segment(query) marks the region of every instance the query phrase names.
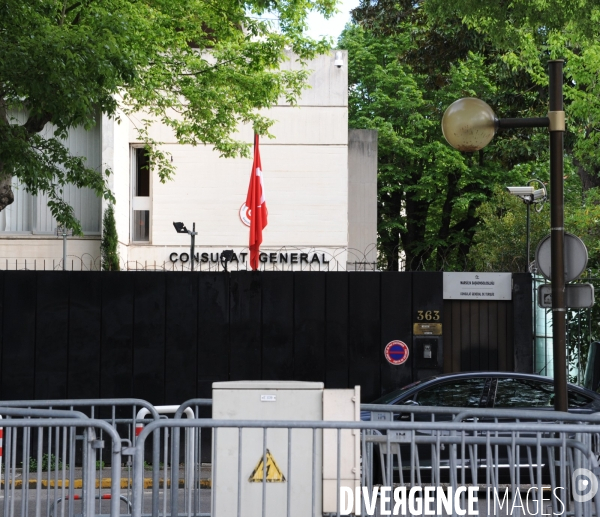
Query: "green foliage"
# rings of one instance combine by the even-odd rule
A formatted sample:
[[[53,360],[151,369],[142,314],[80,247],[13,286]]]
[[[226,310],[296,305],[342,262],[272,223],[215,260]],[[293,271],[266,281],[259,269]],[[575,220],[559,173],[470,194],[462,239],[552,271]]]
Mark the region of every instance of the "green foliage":
[[[425,9],[438,23],[447,24],[459,17],[473,30],[492,41],[511,70],[526,73],[534,84],[534,90],[543,91],[548,87],[547,64],[548,59],[564,59],[564,91],[567,128],[565,139],[565,151],[571,157],[585,189],[600,186],[600,89],[597,72],[600,66],[600,4],[597,0],[582,0],[578,2],[563,0],[518,0],[511,2],[479,2],[475,0],[458,0],[452,3],[441,0],[427,0],[423,5]]]
[[[164,182],[175,174],[168,155],[150,136],[149,129],[154,120],[168,125],[181,143],[211,145],[224,156],[249,156],[249,143],[236,139],[235,134],[240,124],[251,124],[260,134],[267,134],[272,121],[260,111],[275,104],[281,97],[293,104],[303,88],[309,72],[304,68],[285,69],[280,66],[288,50],[296,53],[302,62],[330,48],[327,41],[312,41],[303,35],[308,12],[314,9],[330,16],[336,0],[249,0],[242,2],[235,0],[140,0],[40,1],[5,0],[0,7],[0,181],[16,175],[32,193],[43,192],[49,194],[51,211],[59,223],[81,234],[81,228],[70,207],[62,201],[62,189],[66,183],[93,188],[99,196],[115,201],[105,182],[108,171],[93,170],[80,158],[71,156],[63,143],[69,129],[81,125],[89,129],[105,115],[119,118],[137,113],[139,137],[151,152],[152,168]],[[53,124],[49,135],[40,133],[47,123]],[[262,16],[277,17],[277,25]]]
[[[64,468],[69,470],[69,466],[64,464],[61,460],[56,461],[58,460],[54,454],[50,454],[44,453],[42,457],[41,465],[39,465],[37,459],[32,457],[29,458],[29,472],[37,472],[39,467],[41,472],[46,472],[49,470],[62,470],[64,466]]]
[[[523,272],[527,270],[526,249],[526,217],[527,207],[521,200],[510,194],[501,187],[496,187],[493,197],[479,208],[478,213],[480,220],[477,233],[474,238],[474,243],[468,255],[469,270],[484,272],[488,271]],[[538,214],[534,204],[530,209],[530,261],[534,260],[534,256],[537,245],[549,232],[549,208],[546,204]]]
[[[468,269],[475,271],[493,271],[522,272],[526,270],[526,207],[524,203],[507,192],[501,187],[497,187],[493,197],[479,208],[478,213],[480,220],[471,250],[468,256]],[[565,230],[583,239],[588,249],[588,267],[597,270],[600,266],[600,189],[596,188],[583,192],[580,179],[575,173],[567,174],[565,182]],[[531,263],[535,258],[535,251],[540,241],[550,233],[550,214],[549,205],[544,206],[538,214],[533,205],[530,214]],[[568,170],[573,168],[566,164]]]
[[[114,213],[114,208],[111,203],[104,212],[103,221],[103,228],[102,239],[100,248],[101,252],[102,270],[107,271],[119,271],[120,269],[118,250],[118,236],[116,228],[116,223]]]
[[[444,140],[440,128],[443,112],[454,100],[466,96],[479,96],[494,106],[515,90],[522,77],[513,73],[490,51],[487,55],[470,51],[460,46],[447,50],[456,32],[467,31],[459,22],[442,28],[432,28],[418,13],[396,25],[393,30],[369,29],[369,23],[347,27],[338,44],[349,50],[349,119],[351,127],[377,129],[379,133],[378,170],[379,251],[383,267],[395,269],[400,251],[405,255],[407,269],[463,269],[478,221],[477,208],[490,197],[494,184],[519,180],[520,174],[510,170],[515,164],[531,159],[533,153],[540,152],[538,136],[533,132],[526,136],[509,135],[493,142],[483,153],[465,154],[452,149]],[[523,98],[517,97],[504,111],[510,115],[522,109]],[[457,58],[450,62],[437,56],[437,51]],[[505,82],[513,86],[509,93],[504,90]]]
[[[425,9],[438,21],[459,17],[471,26],[475,27],[491,36],[498,42],[508,46],[514,46],[516,40],[541,33],[545,34],[564,31],[566,27],[580,36],[592,37],[597,33],[600,16],[600,3],[596,0],[580,0],[576,2],[568,0],[513,0],[509,2],[498,1],[494,2],[483,2],[476,0],[456,0],[449,2],[442,0],[427,0],[424,4]]]
[[[350,49],[350,125],[379,129],[379,252],[384,266],[394,267],[400,249],[406,256],[408,268],[471,269],[474,263],[483,269],[524,270],[524,232],[518,232],[513,212],[505,213],[495,205],[481,208],[492,196],[495,185],[523,184],[532,177],[548,182],[548,131],[544,129],[516,129],[499,132],[486,148],[473,156],[456,152],[443,140],[439,125],[444,109],[460,97],[477,96],[489,103],[499,118],[545,117],[548,109],[547,60],[565,56],[565,108],[567,116],[565,147],[567,213],[572,202],[571,224],[573,233],[584,232],[590,249],[599,247],[594,225],[588,222],[595,210],[593,201],[586,202],[587,211],[580,209],[583,193],[600,186],[600,81],[596,80],[600,63],[600,43],[588,32],[597,26],[585,23],[596,16],[596,3],[584,0],[580,6],[557,10],[566,1],[550,0],[558,12],[548,9],[548,1],[487,2],[426,0],[417,4],[408,0],[366,0],[352,13],[358,26],[349,27],[339,43]],[[501,235],[507,246],[488,254],[483,242],[493,235]],[[568,188],[579,191],[575,197],[569,195]],[[492,226],[485,230],[482,219]],[[498,221],[509,224],[501,229]],[[471,249],[474,242],[480,251]]]

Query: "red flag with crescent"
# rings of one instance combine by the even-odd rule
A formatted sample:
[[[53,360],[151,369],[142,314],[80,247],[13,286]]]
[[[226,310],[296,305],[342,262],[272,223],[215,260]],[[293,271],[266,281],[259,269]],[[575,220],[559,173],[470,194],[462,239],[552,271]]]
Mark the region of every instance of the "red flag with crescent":
[[[259,266],[259,262],[260,246],[262,242],[262,231],[267,225],[267,219],[268,213],[265,198],[263,183],[263,177],[259,149],[259,136],[255,133],[254,140],[254,157],[249,187],[245,205],[251,210],[250,234],[249,239],[250,261],[250,265],[253,270],[257,270]]]

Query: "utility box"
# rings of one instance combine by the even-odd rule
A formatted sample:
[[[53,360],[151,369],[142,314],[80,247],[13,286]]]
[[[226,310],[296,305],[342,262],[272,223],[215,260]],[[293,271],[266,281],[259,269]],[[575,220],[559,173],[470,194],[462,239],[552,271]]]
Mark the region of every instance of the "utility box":
[[[211,515],[215,517],[230,517],[238,514],[238,505],[244,517],[279,517],[287,515],[289,495],[290,517],[304,517],[313,515],[312,505],[314,500],[315,509],[314,514],[318,516],[322,502],[322,432],[318,429],[313,445],[313,429],[292,429],[290,443],[287,429],[267,429],[265,438],[262,429],[250,428],[219,428],[214,430],[213,441],[213,476],[214,506]],[[213,418],[231,420],[304,420],[321,421],[323,417],[323,382],[269,381],[213,382]],[[263,443],[267,450],[267,473],[264,496],[265,510],[263,514]]]
[[[323,433],[323,513],[336,513],[338,509],[338,500],[339,496],[337,484],[338,456],[337,430],[325,429]],[[340,487],[346,487],[351,488],[353,494],[361,485],[360,446],[360,430],[345,429],[340,432],[341,439],[339,464],[340,476]],[[354,390],[350,389],[329,389],[323,391],[323,420],[332,421],[360,421],[360,386],[355,386]],[[356,515],[360,515],[360,508],[355,509],[352,504],[351,512]]]

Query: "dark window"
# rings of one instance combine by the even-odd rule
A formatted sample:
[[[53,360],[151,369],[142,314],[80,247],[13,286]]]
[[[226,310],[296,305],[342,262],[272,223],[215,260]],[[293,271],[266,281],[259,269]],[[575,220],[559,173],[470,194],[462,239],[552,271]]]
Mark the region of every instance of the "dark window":
[[[136,148],[136,180],[135,197],[146,197],[150,196],[150,173],[148,155],[144,148]]]
[[[509,407],[549,407],[553,405],[554,388],[553,384],[524,379],[505,378],[503,379],[497,379],[497,386],[494,407],[502,408]]]
[[[133,213],[134,220],[133,223],[134,236],[133,241],[149,241],[149,227],[150,223],[149,218],[149,211],[138,210],[134,210]]]
[[[575,391],[569,390],[568,393],[568,403],[569,407],[576,408],[585,406],[591,403],[592,399],[586,396]]]
[[[431,387],[419,391],[416,400],[421,406],[439,406],[462,407],[479,407],[482,394],[487,379],[483,378],[473,378],[471,379],[463,379],[437,384]]]

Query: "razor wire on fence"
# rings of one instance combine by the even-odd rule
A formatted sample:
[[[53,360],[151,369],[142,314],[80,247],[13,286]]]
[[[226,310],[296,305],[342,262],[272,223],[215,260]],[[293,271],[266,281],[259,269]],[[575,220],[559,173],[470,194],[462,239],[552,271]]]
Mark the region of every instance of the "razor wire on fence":
[[[323,249],[316,247],[295,247],[263,248],[259,256],[259,271],[377,271],[376,245],[372,244],[364,250],[345,247],[328,247]],[[0,270],[39,270],[98,271],[102,270],[101,258],[87,254],[80,256],[68,255],[64,269],[62,259],[48,258],[9,258],[0,259]],[[219,250],[199,251],[194,253],[194,271],[243,271],[250,270],[248,248],[234,250]],[[152,260],[120,260],[120,269],[124,271],[191,271],[192,258],[189,250],[177,248],[177,252],[170,253],[169,260],[160,261]]]

